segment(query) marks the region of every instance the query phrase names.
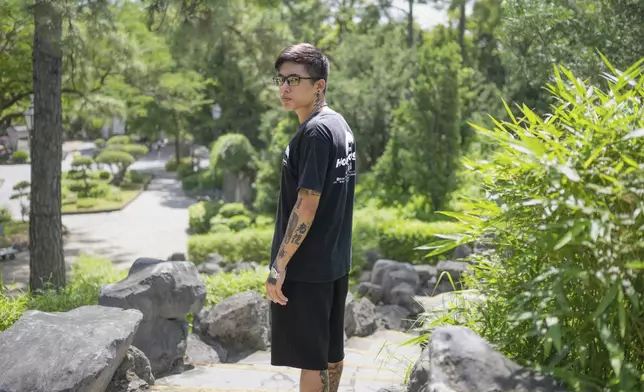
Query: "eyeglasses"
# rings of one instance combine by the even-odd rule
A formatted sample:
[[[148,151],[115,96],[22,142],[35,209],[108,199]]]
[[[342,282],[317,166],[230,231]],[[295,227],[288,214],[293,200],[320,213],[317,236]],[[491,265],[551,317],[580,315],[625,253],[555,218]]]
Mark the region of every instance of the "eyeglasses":
[[[273,77],[273,80],[276,86],[283,86],[284,81],[286,81],[289,86],[297,86],[299,85],[301,80],[314,80],[318,78],[310,77],[303,77],[295,75],[296,76],[286,76],[288,77],[279,76]]]

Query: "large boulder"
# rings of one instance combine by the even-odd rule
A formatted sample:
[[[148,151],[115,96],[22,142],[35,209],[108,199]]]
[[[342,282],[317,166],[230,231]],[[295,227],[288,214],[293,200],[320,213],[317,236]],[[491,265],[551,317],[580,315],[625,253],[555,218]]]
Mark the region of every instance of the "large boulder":
[[[368,298],[362,298],[358,300],[351,300],[345,307],[344,324],[346,336],[349,338],[353,336],[365,337],[372,334],[376,331],[377,327],[376,307]]]
[[[506,392],[564,392],[552,379],[522,367],[497,351],[484,339],[468,328],[460,326],[437,327],[432,333],[428,345],[415,365],[410,376],[408,392],[488,392],[493,391]]]
[[[101,287],[98,304],[126,309],[139,309],[143,314],[143,320],[133,341],[133,345],[141,349],[149,360],[153,373],[157,376],[168,373],[176,366],[182,366],[187,344],[187,339],[189,328],[186,317],[190,313],[198,313],[203,306],[206,296],[206,290],[194,263],[181,261],[177,262],[165,261],[147,258],[136,259],[125,279],[119,282]]]
[[[203,309],[199,316],[199,333],[204,337],[206,341],[215,342],[222,346],[226,351],[226,362],[232,362],[249,353],[259,350],[268,350],[270,346],[270,326],[269,301],[254,291],[247,291],[235,294],[207,309]]]
[[[11,327],[0,334],[0,392],[60,392],[64,391],[83,392],[105,391],[113,376],[128,351],[142,318],[141,312],[137,310],[127,310],[101,306],[83,306],[67,312],[50,313],[38,311],[28,311]]]

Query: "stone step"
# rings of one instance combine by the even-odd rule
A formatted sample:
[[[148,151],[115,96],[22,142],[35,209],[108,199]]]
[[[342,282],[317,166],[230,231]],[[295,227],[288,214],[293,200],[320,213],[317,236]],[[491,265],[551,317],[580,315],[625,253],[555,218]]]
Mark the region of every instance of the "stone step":
[[[182,373],[158,379],[151,390],[177,392],[289,392],[298,390],[299,382],[299,370],[285,367],[274,367],[270,365],[270,352],[258,351],[238,363],[228,364],[196,364],[195,368]],[[339,392],[375,392],[382,388],[403,385],[409,371],[420,355],[421,349],[416,345],[402,346],[400,345],[415,336],[392,331],[377,331],[373,336],[362,338],[350,338],[345,347],[345,366]]]

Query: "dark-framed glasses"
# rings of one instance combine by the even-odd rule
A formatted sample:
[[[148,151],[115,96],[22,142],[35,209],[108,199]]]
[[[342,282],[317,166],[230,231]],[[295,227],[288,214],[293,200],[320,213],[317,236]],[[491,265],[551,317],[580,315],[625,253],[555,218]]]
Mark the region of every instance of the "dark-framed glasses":
[[[303,77],[295,75],[291,75],[293,76],[287,76],[285,77],[281,76],[277,76],[273,77],[273,80],[276,86],[282,86],[284,82],[285,80],[289,86],[298,86],[303,79],[306,80],[314,80],[317,78],[309,77]]]

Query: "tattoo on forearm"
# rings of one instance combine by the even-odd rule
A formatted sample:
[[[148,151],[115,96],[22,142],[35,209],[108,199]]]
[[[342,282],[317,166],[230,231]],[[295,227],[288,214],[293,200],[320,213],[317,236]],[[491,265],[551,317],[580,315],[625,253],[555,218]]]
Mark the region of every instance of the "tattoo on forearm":
[[[338,392],[340,380],[342,374],[343,368],[343,362],[339,362],[341,363],[329,364],[328,374],[329,380],[329,392]]]
[[[322,392],[330,392],[329,387],[329,375],[327,370],[321,370],[320,372],[320,376],[322,384],[322,389],[319,391]]]
[[[284,248],[280,248],[279,252],[278,253],[278,257],[281,258],[285,257],[286,255],[286,250]]]
[[[296,211],[294,210],[291,214],[287,227],[285,235],[286,240],[289,241],[292,237],[295,230],[298,225],[299,221],[299,216],[298,216]]]

